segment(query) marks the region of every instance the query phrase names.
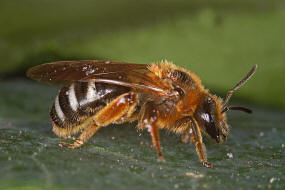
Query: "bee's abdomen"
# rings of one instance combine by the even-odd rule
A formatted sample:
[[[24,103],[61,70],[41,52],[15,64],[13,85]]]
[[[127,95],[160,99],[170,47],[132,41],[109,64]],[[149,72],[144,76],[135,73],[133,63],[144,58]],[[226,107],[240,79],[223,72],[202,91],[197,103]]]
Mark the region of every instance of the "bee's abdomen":
[[[124,87],[116,85],[100,83],[88,82],[75,82],[68,86],[62,88],[56,98],[51,108],[50,115],[52,120],[57,126],[61,128],[65,128],[77,126],[84,122],[87,118],[95,114],[104,107],[108,103],[114,99],[118,96],[130,90],[129,88]]]

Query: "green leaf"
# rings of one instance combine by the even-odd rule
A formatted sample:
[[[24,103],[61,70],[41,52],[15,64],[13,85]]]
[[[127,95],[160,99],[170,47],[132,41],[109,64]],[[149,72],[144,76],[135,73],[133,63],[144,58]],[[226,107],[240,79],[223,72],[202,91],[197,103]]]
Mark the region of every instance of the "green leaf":
[[[49,107],[56,94],[56,87],[51,87],[24,80],[15,80],[11,81],[1,82],[0,117],[0,189],[123,189],[234,189],[238,187],[245,189],[266,188],[271,187],[276,189],[284,187],[284,152],[285,148],[284,141],[285,137],[284,124],[285,120],[284,113],[253,107],[254,115],[249,115],[238,112],[229,112],[229,123],[231,127],[230,139],[222,144],[214,144],[206,142],[208,160],[215,165],[214,169],[205,168],[199,161],[193,144],[183,144],[178,136],[165,131],[160,131],[162,148],[166,162],[157,162],[157,156],[155,151],[151,146],[151,139],[147,131],[136,132],[135,124],[111,125],[99,130],[92,139],[81,148],[75,149],[62,148],[58,144],[64,139],[59,139],[52,132],[48,116]]]

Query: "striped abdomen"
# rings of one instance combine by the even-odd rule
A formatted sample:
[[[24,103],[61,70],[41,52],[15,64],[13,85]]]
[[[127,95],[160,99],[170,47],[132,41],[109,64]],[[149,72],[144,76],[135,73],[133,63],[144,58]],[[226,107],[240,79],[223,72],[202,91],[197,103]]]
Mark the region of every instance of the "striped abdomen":
[[[91,116],[95,114],[104,107],[111,101],[120,95],[131,90],[128,88],[116,85],[100,83],[90,82],[75,82],[68,86],[62,88],[59,93],[54,102],[51,108],[50,114],[53,124],[62,129],[68,128],[72,128],[81,125],[87,119]]]

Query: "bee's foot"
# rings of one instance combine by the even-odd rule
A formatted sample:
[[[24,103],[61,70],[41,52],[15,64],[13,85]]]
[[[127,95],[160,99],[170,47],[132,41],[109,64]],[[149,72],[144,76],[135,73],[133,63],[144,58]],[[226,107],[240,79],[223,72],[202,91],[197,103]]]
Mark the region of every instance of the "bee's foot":
[[[163,156],[159,156],[157,160],[159,162],[166,162],[166,161]]]
[[[62,142],[58,145],[62,147],[72,148],[73,149],[79,147],[83,144],[83,142],[79,140],[77,140],[72,144],[64,142]]]
[[[214,165],[208,162],[203,162],[203,165],[208,168],[214,168]]]

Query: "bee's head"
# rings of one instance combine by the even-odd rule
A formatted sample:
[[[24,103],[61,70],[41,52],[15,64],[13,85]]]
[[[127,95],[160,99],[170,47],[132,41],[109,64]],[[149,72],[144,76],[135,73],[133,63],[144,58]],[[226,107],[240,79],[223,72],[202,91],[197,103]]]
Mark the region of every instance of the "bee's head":
[[[226,116],[222,111],[222,101],[218,98],[216,96],[210,95],[205,95],[202,99],[202,100],[200,104],[197,108],[194,115],[195,118],[202,130],[202,131],[213,139],[218,143],[221,142],[226,141],[228,136],[229,130],[229,128],[226,121]]]
[[[212,138],[216,140],[217,143],[227,140],[229,128],[226,121],[226,117],[225,113],[229,110],[237,110],[242,111],[248,113],[253,113],[250,109],[242,107],[236,106],[227,106],[228,103],[233,93],[247,81],[255,72],[257,68],[257,65],[254,65],[247,75],[239,82],[228,92],[224,103],[218,97],[208,94],[210,93],[205,93],[200,102],[200,104],[196,110],[194,116],[202,130]]]

